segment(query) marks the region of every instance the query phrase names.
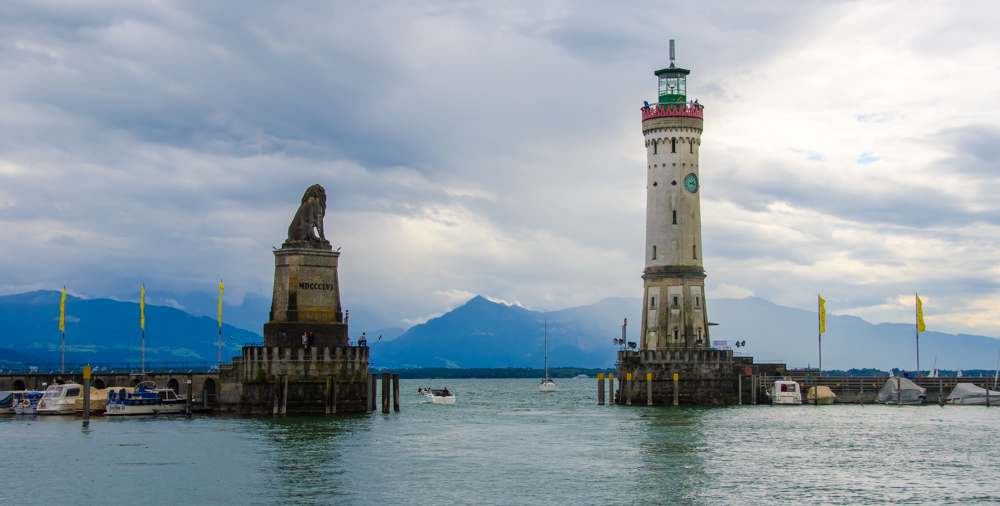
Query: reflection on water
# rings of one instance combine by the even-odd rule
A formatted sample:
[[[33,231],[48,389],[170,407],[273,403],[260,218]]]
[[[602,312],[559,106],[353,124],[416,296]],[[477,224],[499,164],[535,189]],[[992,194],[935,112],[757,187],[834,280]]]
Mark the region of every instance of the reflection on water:
[[[876,504],[888,502],[932,502],[993,503],[1000,500],[1000,443],[994,435],[1000,426],[1000,409],[976,407],[829,406],[696,408],[596,406],[596,380],[560,380],[558,393],[539,393],[536,380],[402,380],[402,412],[383,415],[257,417],[223,416],[93,419],[86,428],[74,417],[2,417],[0,423],[7,483],[30,485],[5,488],[5,503],[18,504],[82,502],[172,504],[369,504],[373,503],[496,504],[606,503],[611,504]],[[415,391],[428,384],[451,389],[459,399],[456,405],[428,405]]]

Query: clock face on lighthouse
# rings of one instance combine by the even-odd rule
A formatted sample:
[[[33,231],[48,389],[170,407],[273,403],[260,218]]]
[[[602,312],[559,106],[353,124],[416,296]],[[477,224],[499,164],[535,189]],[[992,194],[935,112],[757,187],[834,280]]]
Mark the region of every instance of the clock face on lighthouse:
[[[698,189],[699,185],[697,176],[693,173],[689,173],[685,178],[684,183],[686,189],[691,193],[696,193]]]

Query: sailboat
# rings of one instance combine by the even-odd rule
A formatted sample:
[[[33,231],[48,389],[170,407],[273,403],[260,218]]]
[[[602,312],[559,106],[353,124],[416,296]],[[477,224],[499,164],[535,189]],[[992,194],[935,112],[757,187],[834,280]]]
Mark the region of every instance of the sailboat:
[[[547,363],[547,310],[544,317],[544,329],[545,363],[545,378],[538,386],[539,391],[544,392],[550,392],[557,391],[558,388],[555,382],[550,378]]]

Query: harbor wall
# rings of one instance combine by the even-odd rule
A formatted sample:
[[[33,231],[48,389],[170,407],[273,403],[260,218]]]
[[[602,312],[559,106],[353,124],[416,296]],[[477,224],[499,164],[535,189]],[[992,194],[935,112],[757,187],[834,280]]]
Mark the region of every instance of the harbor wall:
[[[223,379],[225,384],[232,384],[231,391],[240,393],[235,402],[229,402],[224,409],[244,413],[294,414],[303,413],[342,413],[365,412],[369,361],[369,348],[365,346],[290,346],[244,346],[240,357],[233,358],[233,377]]]
[[[208,390],[208,405],[217,406],[223,399],[219,394],[220,374],[215,372],[184,373],[180,371],[172,372],[154,372],[143,374],[126,371],[118,372],[104,372],[96,371],[91,374],[91,385],[96,388],[132,387],[141,382],[150,381],[160,388],[174,388],[177,395],[183,397],[187,395],[187,380],[192,380],[192,397],[202,405],[204,392]],[[33,373],[29,374],[0,374],[0,391],[29,390],[43,391],[48,386],[61,382],[83,384],[83,373],[68,374],[50,373]],[[224,364],[223,372],[229,367]]]

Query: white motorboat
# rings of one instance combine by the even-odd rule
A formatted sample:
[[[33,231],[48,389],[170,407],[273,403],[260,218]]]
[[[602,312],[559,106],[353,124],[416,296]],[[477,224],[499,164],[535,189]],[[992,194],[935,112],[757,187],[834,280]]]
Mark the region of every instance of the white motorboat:
[[[172,389],[160,389],[149,382],[145,382],[136,387],[135,392],[128,392],[123,388],[109,394],[104,416],[137,415],[178,414],[186,412],[186,400],[178,397]]]
[[[456,402],[456,396],[446,388],[440,389],[429,389],[425,394],[428,402],[438,404],[452,404]]]
[[[988,400],[990,405],[1000,405],[1000,391],[989,390],[970,383],[958,383],[953,389],[944,402],[948,404],[961,405],[986,405]]]
[[[39,401],[36,410],[36,414],[59,415],[75,415],[75,409],[74,407],[76,398],[82,395],[82,386],[74,383],[68,383],[61,385],[53,385],[49,386]]]
[[[773,384],[771,389],[768,391],[768,395],[771,399],[772,404],[779,405],[802,405],[802,398],[800,389],[798,383],[794,381],[776,380]]]
[[[44,394],[43,392],[31,391],[23,391],[15,394],[14,412],[18,415],[31,415],[36,414],[36,409],[40,399]]]
[[[545,378],[538,386],[539,391],[544,392],[551,392],[559,390],[556,384],[550,377],[547,364],[547,310],[544,317],[544,344],[545,366]]]

